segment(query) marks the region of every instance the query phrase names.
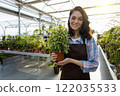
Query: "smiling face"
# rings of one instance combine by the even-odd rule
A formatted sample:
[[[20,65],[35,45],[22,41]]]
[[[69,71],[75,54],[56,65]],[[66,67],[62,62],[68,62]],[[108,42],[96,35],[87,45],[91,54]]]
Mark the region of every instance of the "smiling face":
[[[70,24],[71,28],[75,31],[79,31],[79,30],[81,27],[83,23],[83,19],[82,14],[78,11],[74,11],[70,17]]]

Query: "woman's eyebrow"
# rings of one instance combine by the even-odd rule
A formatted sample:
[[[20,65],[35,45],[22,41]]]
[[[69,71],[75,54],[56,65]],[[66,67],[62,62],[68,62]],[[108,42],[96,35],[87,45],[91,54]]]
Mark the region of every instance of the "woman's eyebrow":
[[[83,16],[81,16],[78,18],[83,18]]]
[[[81,17],[78,17],[79,18],[83,18],[83,16],[79,16]],[[72,17],[77,17],[75,16],[73,15]]]

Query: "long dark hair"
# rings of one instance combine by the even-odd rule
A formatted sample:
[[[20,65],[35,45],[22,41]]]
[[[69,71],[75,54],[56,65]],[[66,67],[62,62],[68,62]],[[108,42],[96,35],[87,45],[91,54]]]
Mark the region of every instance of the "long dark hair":
[[[83,18],[83,23],[79,31],[79,34],[85,38],[87,38],[89,41],[92,37],[92,35],[91,30],[89,26],[88,16],[87,15],[84,9],[79,6],[78,6],[74,8],[70,11],[68,22],[68,28],[70,36],[74,36],[75,32],[74,31],[70,26],[70,18],[71,16],[74,11],[78,11],[82,14]]]

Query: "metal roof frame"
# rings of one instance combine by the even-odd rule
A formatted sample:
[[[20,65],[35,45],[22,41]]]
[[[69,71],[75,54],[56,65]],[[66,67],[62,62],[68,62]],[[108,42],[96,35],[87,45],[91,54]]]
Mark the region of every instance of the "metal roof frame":
[[[26,2],[28,3],[23,3],[23,5],[27,5],[34,4],[47,1],[51,1],[49,0],[34,0],[36,1]],[[15,0],[18,1],[20,0]]]
[[[120,5],[120,3],[115,3],[113,4],[109,4],[101,6],[96,6],[88,7],[84,7],[84,9],[97,8],[98,7],[111,6],[116,5]],[[60,12],[64,12],[72,10],[70,9],[66,10],[58,11],[51,12],[46,13],[48,14]]]
[[[33,9],[38,11],[38,13],[39,11],[42,16],[44,14],[54,18],[61,21],[61,19],[65,18],[69,18],[67,17],[60,17],[62,18],[53,17],[52,14],[55,13],[57,14],[58,13],[70,11],[72,9],[63,10],[59,11],[45,12],[31,5],[32,4],[42,3],[43,1],[47,6],[51,6],[59,4],[70,2],[70,1],[71,0],[68,0],[61,2],[52,4],[48,4],[44,2],[46,1],[52,1],[50,0],[37,0],[29,2],[22,2],[22,0],[13,0],[19,3],[20,5],[25,6],[26,6]],[[102,7],[107,6],[120,5],[120,3],[113,3],[115,4],[110,4],[99,6],[83,7],[85,8],[83,9],[88,9]],[[120,12],[114,12],[112,13],[108,13],[94,14],[93,14],[87,16],[101,15],[114,14],[119,14]],[[73,3],[74,3],[72,0],[71,1]],[[51,8],[52,8],[53,7],[51,7]]]
[[[24,3],[19,0],[13,0],[17,3],[15,4],[21,7],[24,6],[26,6],[35,10],[39,12],[40,16],[41,15],[45,14],[46,15],[54,18],[58,20],[61,20],[58,18],[54,17],[51,15],[50,15],[43,11],[39,9],[34,7],[35,6],[31,6],[31,4],[42,2],[47,1],[51,1],[49,0],[38,0],[26,3]]]
[[[53,4],[54,5],[65,3],[70,2],[70,0],[67,0],[65,1],[52,4],[48,4],[44,2],[46,1],[52,1],[50,0],[36,0],[34,1],[29,2],[25,3],[21,3],[24,5],[22,6],[26,6],[26,5],[31,8],[36,10],[49,16],[52,16],[53,18],[52,14],[55,13],[57,14],[58,13],[70,11],[71,9],[64,10],[58,11],[47,12],[43,12],[43,11],[37,8],[36,8],[30,4],[34,4],[38,3],[43,2],[48,6],[50,6],[52,9]],[[83,7],[85,8],[83,9],[88,9],[102,7],[107,6],[120,5],[120,3],[113,3],[115,4],[110,4],[99,6]],[[110,13],[106,13],[96,14],[91,14],[87,16],[101,15],[114,14],[119,14],[120,12],[114,12]],[[58,17],[60,18],[54,17],[56,19],[60,20],[65,18],[69,18],[67,17]],[[71,1],[73,4],[75,3],[71,0]],[[14,1],[18,1],[20,0],[16,0]]]

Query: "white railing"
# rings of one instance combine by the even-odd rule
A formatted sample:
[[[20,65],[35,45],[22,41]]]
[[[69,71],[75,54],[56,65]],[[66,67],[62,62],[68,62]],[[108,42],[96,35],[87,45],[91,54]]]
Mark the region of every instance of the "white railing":
[[[103,51],[103,50],[99,44],[98,47],[104,59],[108,69],[113,80],[117,80],[117,76],[116,75],[113,71],[110,66],[110,64],[104,52]],[[103,69],[101,70],[105,70],[107,69]]]

